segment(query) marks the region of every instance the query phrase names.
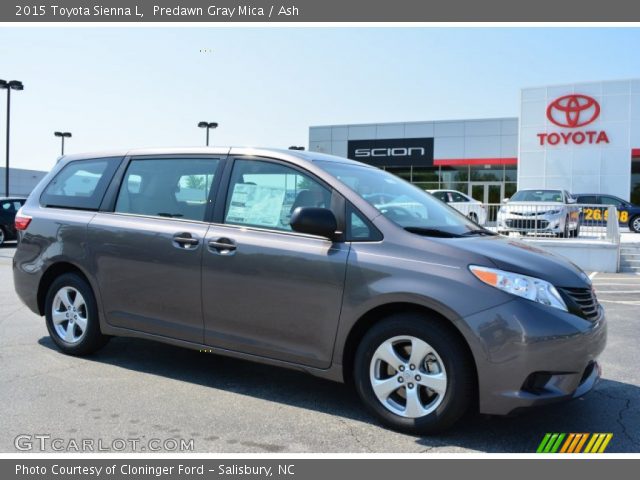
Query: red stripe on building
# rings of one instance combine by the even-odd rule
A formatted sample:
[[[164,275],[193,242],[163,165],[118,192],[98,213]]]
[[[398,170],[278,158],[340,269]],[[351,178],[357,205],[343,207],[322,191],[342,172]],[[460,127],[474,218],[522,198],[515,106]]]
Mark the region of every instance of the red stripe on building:
[[[640,148],[635,148],[633,149],[632,150],[632,157],[640,157]]]
[[[455,166],[478,165],[517,165],[517,157],[497,157],[495,158],[469,158],[447,159],[434,159],[434,166]]]

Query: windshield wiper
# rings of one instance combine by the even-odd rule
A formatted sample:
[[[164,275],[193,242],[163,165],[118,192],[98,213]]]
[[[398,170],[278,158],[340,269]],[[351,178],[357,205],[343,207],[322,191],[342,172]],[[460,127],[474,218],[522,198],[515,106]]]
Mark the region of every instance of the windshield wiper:
[[[460,237],[460,235],[455,233],[450,232],[443,230],[431,228],[421,227],[414,227],[410,226],[408,227],[403,227],[406,231],[420,235],[438,237],[445,238],[449,238]]]
[[[475,230],[470,230],[462,234],[461,236],[483,235],[491,236],[495,236],[498,234],[496,233],[486,229],[473,229]]]

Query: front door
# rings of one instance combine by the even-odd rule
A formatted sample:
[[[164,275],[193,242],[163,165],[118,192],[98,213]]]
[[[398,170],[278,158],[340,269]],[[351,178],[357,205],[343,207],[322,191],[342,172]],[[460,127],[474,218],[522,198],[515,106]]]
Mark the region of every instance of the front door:
[[[201,302],[201,265],[204,247],[204,239],[209,226],[205,221],[210,210],[211,192],[221,158],[164,158],[134,157],[128,165],[113,212],[99,212],[91,222],[88,233],[106,321],[113,326],[199,343],[203,343],[203,320]]]
[[[235,160],[228,189],[222,224],[213,224],[207,233],[203,258],[203,299],[205,334],[205,343],[215,347],[321,368],[329,367],[339,319],[349,244],[293,232],[289,224],[291,212],[300,206],[330,207],[332,192],[327,186],[296,168],[280,162],[244,158]]]

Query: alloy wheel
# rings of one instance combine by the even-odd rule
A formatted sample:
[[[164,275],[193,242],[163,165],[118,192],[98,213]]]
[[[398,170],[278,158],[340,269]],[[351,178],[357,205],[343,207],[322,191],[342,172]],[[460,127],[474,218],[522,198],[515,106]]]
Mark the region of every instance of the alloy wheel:
[[[72,344],[78,343],[83,337],[87,329],[88,315],[87,305],[84,298],[78,290],[72,287],[67,286],[61,288],[56,294],[53,300],[52,309],[52,319],[54,328],[57,335],[67,343]]]
[[[374,352],[370,365],[370,381],[374,394],[386,409],[397,415],[407,418],[418,418],[431,414],[442,402],[447,390],[448,381],[444,363],[434,348],[426,342],[414,336],[396,336],[385,341]]]

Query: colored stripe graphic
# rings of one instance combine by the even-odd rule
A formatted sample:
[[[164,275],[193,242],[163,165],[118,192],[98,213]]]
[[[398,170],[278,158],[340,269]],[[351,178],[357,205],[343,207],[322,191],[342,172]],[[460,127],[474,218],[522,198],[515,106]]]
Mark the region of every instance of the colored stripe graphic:
[[[613,437],[613,433],[596,433],[592,434],[586,433],[546,433],[538,447],[535,453],[581,453],[603,453]],[[583,448],[586,442],[586,447],[583,452]]]

